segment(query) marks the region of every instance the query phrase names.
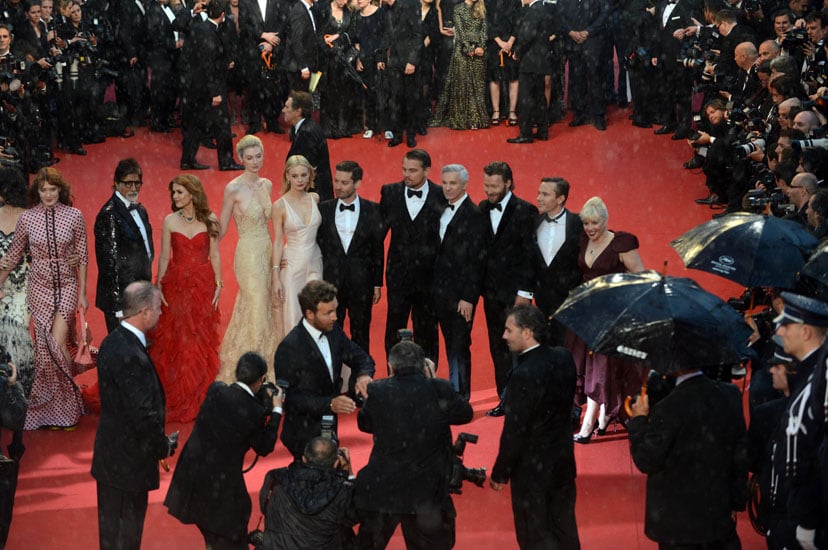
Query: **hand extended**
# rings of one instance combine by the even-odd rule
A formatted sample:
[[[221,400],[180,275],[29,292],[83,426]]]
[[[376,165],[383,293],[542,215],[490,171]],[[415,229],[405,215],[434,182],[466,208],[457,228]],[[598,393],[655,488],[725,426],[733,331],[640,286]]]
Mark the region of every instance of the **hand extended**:
[[[331,411],[337,414],[352,414],[356,409],[356,404],[351,398],[346,395],[339,395],[331,400],[330,407]]]
[[[372,382],[371,376],[363,374],[358,377],[355,384],[355,392],[365,398],[367,398],[368,394],[367,390],[368,384]]]
[[[646,416],[649,414],[650,407],[649,406],[649,396],[646,394],[638,397],[638,399],[632,404],[631,409],[632,413],[631,417]]]
[[[490,478],[489,480],[489,484],[492,489],[496,491],[502,491],[504,487],[505,488],[506,484],[504,483],[499,483]]]

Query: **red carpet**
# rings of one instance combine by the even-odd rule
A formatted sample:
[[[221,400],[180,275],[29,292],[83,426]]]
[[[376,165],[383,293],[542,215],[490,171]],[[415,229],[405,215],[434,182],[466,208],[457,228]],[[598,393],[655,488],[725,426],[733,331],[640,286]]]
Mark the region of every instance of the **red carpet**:
[[[517,195],[534,202],[541,176],[564,176],[573,185],[569,205],[575,212],[592,195],[601,195],[610,210],[610,228],[634,232],[639,238],[644,266],[660,270],[666,260],[668,274],[689,276],[723,298],[740,293],[738,286],[702,272],[686,272],[668,241],[709,218],[711,210],[693,204],[693,199],[706,194],[702,176],[682,169],[681,162],[690,158],[688,145],[630,126],[626,110],[610,110],[608,131],[601,133],[589,126],[572,129],[561,123],[551,128],[550,141],[524,145],[508,145],[505,138],[517,135],[517,128],[500,127],[487,130],[459,132],[433,128],[417,142],[432,155],[431,179],[439,182],[441,165],[462,162],[470,172],[469,194],[476,201],[482,200],[482,166],[493,160],[505,160],[513,167]],[[95,484],[89,473],[97,417],[86,416],[74,432],[28,431],[8,549],[37,548],[87,549],[98,547]],[[643,535],[644,479],[631,462],[624,430],[575,449],[578,468],[577,520],[584,549],[629,549],[657,547]],[[133,139],[109,139],[105,144],[89,146],[89,157],[66,156],[57,167],[72,185],[77,206],[84,212],[90,235],[97,211],[111,193],[113,170],[120,157],[133,156],[143,165],[145,182],[140,199],[148,208],[159,251],[161,220],[171,210],[167,183],[179,172],[180,134],[151,134],[141,128]],[[508,493],[467,486],[463,495],[454,498],[458,511],[457,549],[493,549],[516,548]],[[466,466],[492,468],[502,421],[483,416],[496,399],[482,310],[475,323],[472,403],[476,412],[475,420],[461,430],[481,435],[478,445],[467,446]],[[400,180],[404,147],[389,149],[385,142],[358,137],[329,142],[332,165],[344,159],[355,159],[366,169],[361,194],[377,200],[381,184]],[[171,475],[162,472],[161,490],[151,493],[143,544],[144,549],[187,549],[204,547],[197,530],[168,516],[162,503]],[[264,134],[266,160],[263,175],[274,180],[274,190],[281,189],[281,172],[289,141],[285,135]],[[237,289],[231,268],[236,236],[232,228],[221,246],[225,291],[221,299],[222,319],[226,327]],[[354,416],[343,420],[341,439],[351,450],[355,468],[365,465],[372,440],[356,429]],[[255,502],[265,471],[288,463],[287,453],[280,442],[271,456],[260,461],[246,479]],[[223,186],[234,175],[213,170],[198,173],[207,188],[213,211],[220,211]],[[375,308],[372,353],[381,374],[385,372],[382,345],[385,299]],[[745,514],[739,514],[739,529],[744,549],[764,548],[763,539],[753,532]],[[89,317],[97,345],[105,332],[102,313],[91,308]],[[197,161],[216,167],[216,153],[202,149]],[[97,269],[89,266],[89,302],[93,302]],[[193,426],[169,425],[168,431],[181,429],[183,442]],[[389,548],[404,548],[399,534]],[[439,373],[447,373],[444,360]]]

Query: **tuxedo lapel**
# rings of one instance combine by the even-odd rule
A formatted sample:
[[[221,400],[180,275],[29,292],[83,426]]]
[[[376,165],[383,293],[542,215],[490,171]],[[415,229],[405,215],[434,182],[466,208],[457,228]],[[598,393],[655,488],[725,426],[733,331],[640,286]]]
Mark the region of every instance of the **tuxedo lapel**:
[[[327,365],[324,358],[312,336],[307,330],[301,320],[300,322],[301,332],[312,357],[326,380],[333,385]],[[329,336],[328,340],[331,351],[332,359],[332,365],[336,365],[334,354],[334,347]],[[334,373],[337,371],[334,367]]]

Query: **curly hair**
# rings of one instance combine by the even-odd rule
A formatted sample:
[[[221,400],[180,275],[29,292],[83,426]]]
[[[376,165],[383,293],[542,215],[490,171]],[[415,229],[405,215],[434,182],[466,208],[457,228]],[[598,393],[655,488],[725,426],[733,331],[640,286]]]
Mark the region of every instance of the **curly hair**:
[[[200,181],[196,176],[189,174],[180,174],[174,178],[169,184],[169,189],[172,197],[173,185],[179,185],[185,189],[191,195],[195,214],[197,220],[205,224],[209,237],[218,237],[219,233],[219,222],[210,217],[214,214],[209,207],[207,196]],[[171,208],[174,213],[180,209],[176,207],[174,200],[172,201]]]
[[[51,167],[44,167],[39,170],[35,176],[29,188],[28,199],[30,207],[35,206],[41,202],[39,192],[40,188],[44,185],[48,184],[59,188],[59,202],[69,206],[73,206],[73,200],[71,194],[71,188],[59,171]]]
[[[27,207],[27,183],[22,173],[18,169],[3,166],[0,170],[0,196],[4,199],[6,203],[14,207],[23,208]]]

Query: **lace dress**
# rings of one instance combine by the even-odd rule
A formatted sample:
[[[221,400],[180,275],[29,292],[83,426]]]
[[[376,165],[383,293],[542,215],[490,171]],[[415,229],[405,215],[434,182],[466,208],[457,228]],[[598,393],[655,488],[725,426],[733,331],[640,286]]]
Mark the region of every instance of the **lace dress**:
[[[247,209],[234,217],[239,236],[234,259],[234,271],[239,288],[230,322],[223,338],[220,350],[221,370],[219,379],[228,383],[235,380],[235,368],[239,357],[246,352],[254,351],[262,355],[268,362],[269,379],[273,374],[273,358],[278,341],[271,299],[271,266],[272,242],[268,227],[271,215],[269,197],[264,188],[255,190]]]
[[[454,15],[455,29],[454,47],[444,86],[430,126],[444,126],[458,130],[488,127],[488,121],[485,96],[486,85],[485,76],[485,57],[469,56],[468,53],[478,47],[485,48],[487,37],[487,26],[485,18],[479,19],[473,18],[468,4],[462,3],[455,7]]]
[[[284,330],[288,332],[293,329],[302,318],[302,314],[297,295],[309,280],[320,280],[322,276],[322,261],[321,252],[316,241],[316,235],[321,222],[321,215],[315,201],[309,196],[304,200],[312,200],[311,216],[308,224],[291,208],[289,202],[283,198],[279,199],[285,206],[285,215],[284,230],[286,242],[283,252],[283,258],[287,263],[286,267],[280,272],[280,276],[285,296],[285,302],[283,308]]]
[[[21,262],[10,273],[3,286],[4,297],[0,302],[0,344],[9,354],[18,370],[18,379],[22,384],[26,397],[30,395],[34,377],[34,355],[33,346],[30,334],[30,325],[31,317],[26,302],[28,277],[30,265],[28,257],[24,256]],[[0,257],[5,256],[12,242],[14,232],[7,235],[0,230]]]

